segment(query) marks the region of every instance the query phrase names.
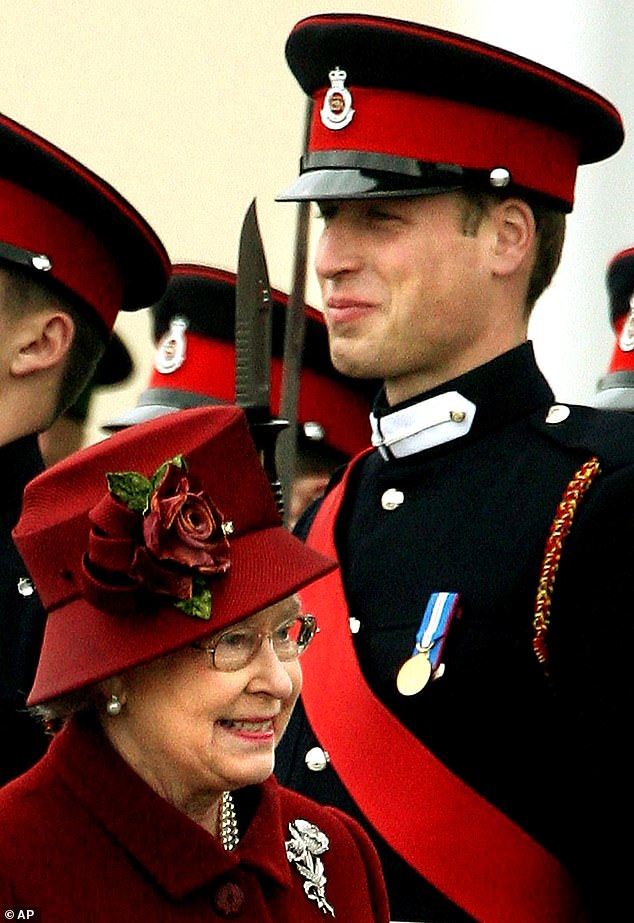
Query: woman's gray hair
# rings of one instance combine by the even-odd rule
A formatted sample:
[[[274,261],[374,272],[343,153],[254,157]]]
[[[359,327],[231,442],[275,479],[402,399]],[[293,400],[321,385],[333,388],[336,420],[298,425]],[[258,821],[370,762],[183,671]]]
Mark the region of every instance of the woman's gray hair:
[[[75,330],[61,380],[54,415],[59,416],[72,405],[91,380],[99,360],[105,351],[108,337],[103,324],[90,306],[79,303],[68,295],[59,285],[42,282],[28,270],[3,263],[1,267],[6,278],[4,306],[15,317],[26,316],[45,307],[61,310],[72,318]]]
[[[59,730],[75,715],[84,713],[97,712],[103,701],[103,695],[98,686],[93,685],[78,690],[56,699],[30,707],[29,711],[43,726],[48,733],[53,734]]]

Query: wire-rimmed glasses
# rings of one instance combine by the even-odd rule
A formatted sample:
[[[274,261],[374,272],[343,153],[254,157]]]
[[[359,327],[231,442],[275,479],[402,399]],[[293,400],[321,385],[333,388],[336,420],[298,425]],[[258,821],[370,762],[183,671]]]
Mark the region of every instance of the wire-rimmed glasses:
[[[297,659],[306,649],[318,630],[315,618],[310,615],[301,615],[284,621],[273,629],[266,631],[259,630],[246,624],[230,628],[218,635],[211,643],[201,642],[191,645],[194,649],[205,653],[209,659],[210,666],[222,672],[232,672],[246,667],[257,655],[265,639],[269,640],[279,660],[285,662]]]

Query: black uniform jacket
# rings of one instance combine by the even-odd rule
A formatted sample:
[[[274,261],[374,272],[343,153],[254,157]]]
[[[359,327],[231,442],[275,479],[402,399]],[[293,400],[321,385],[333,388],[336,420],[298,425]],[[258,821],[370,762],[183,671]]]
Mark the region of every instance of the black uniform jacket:
[[[46,738],[35,720],[24,711],[27,696],[33,683],[41,646],[45,620],[44,609],[28,578],[28,572],[13,542],[11,532],[19,517],[24,486],[44,468],[36,435],[29,435],[0,448],[0,468],[5,486],[3,500],[0,506],[0,738],[3,742],[0,758],[0,785],[19,775],[36,762],[46,749]]]
[[[624,920],[631,912],[630,849],[624,846],[632,829],[631,713],[634,702],[634,604],[634,415],[558,404],[536,364],[530,342],[417,399],[455,390],[477,406],[469,433],[406,458],[384,460],[376,450],[357,462],[337,520],[336,539],[350,616],[360,623],[354,641],[362,672],[375,695],[448,768],[517,823],[562,862],[577,879],[596,921]],[[399,667],[410,656],[426,603],[437,590],[459,593],[462,615],[451,623],[443,654],[445,673],[414,696],[400,696],[395,683]],[[275,770],[281,782],[365,820],[330,765],[318,772],[306,766],[305,753],[319,744],[300,705],[280,745]],[[439,893],[387,846],[377,830],[370,829],[384,865],[393,920],[457,923],[473,919]],[[536,597],[547,540],[564,492],[583,463],[596,455],[601,469],[582,498],[573,498],[552,586],[546,669],[533,650]],[[403,503],[385,510],[380,499],[389,487],[403,492]],[[305,537],[314,508],[298,523],[297,533]],[[415,824],[417,792],[411,790],[411,813],[403,822]],[[359,761],[363,763],[363,739],[358,739]],[[385,759],[389,761],[390,741],[385,741]]]

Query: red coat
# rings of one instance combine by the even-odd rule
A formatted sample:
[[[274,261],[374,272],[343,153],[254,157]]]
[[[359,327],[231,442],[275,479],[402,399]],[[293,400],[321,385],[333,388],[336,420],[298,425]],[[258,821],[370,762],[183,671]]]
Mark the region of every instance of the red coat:
[[[199,923],[234,917],[244,923],[305,923],[332,918],[326,903],[342,923],[386,923],[389,917],[386,893],[376,853],[359,825],[337,809],[321,806],[280,786],[273,777],[262,785],[237,793],[238,817],[255,810],[236,851],[226,853],[216,839],[154,792],[86,721],[75,721],[55,738],[47,754],[23,776],[0,789],[0,918],[7,909],[38,909],[45,923],[65,923],[72,918],[88,923],[139,923],[140,919],[158,923]],[[298,819],[310,822],[329,838],[329,847],[318,855],[311,852],[304,855],[323,888],[311,888],[298,863],[288,859],[285,844],[293,839],[288,827]]]

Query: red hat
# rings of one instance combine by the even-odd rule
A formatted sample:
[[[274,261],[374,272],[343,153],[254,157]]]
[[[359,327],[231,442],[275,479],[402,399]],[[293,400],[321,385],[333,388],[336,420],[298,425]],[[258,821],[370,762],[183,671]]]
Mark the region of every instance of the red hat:
[[[0,260],[23,266],[33,272],[41,283],[60,286],[76,302],[89,308],[102,322],[104,337],[110,335],[118,310],[134,310],[147,306],[161,296],[169,277],[170,263],[162,243],[140,214],[110,185],[69,155],[23,126],[0,114]]]
[[[305,93],[314,101],[307,153],[302,159],[300,177],[277,200],[324,200],[424,194],[471,186],[522,190],[564,212],[572,210],[577,165],[597,161],[616,153],[625,138],[621,118],[613,105],[590,89],[553,70],[499,48],[457,34],[414,23],[370,15],[333,13],[308,17],[293,27],[285,47],[288,64]]]
[[[102,429],[111,431],[188,407],[235,401],[235,303],[236,275],[228,271],[195,264],[175,264],[164,296],[152,308],[154,337],[156,345],[153,368],[147,389],[141,393],[136,406],[105,424]],[[369,416],[373,399],[380,387],[380,381],[347,378],[335,369],[330,359],[327,330],[322,312],[306,305],[305,311],[306,323],[298,405],[298,445],[322,446],[341,454],[343,461],[369,445],[370,435]],[[287,295],[273,289],[273,316],[271,378],[271,413],[279,415]]]
[[[283,527],[273,494],[253,443],[243,411],[233,405],[192,409],[133,426],[78,452],[46,470],[26,486],[21,517],[12,534],[48,615],[40,659],[29,703],[40,703],[102,680],[187,645],[282,600],[334,568],[336,563],[313,551]]]
[[[609,263],[606,272],[606,282],[609,298],[609,306],[611,325],[617,337],[607,373],[598,380],[594,404],[598,407],[634,411],[634,248],[629,248],[616,254]]]

